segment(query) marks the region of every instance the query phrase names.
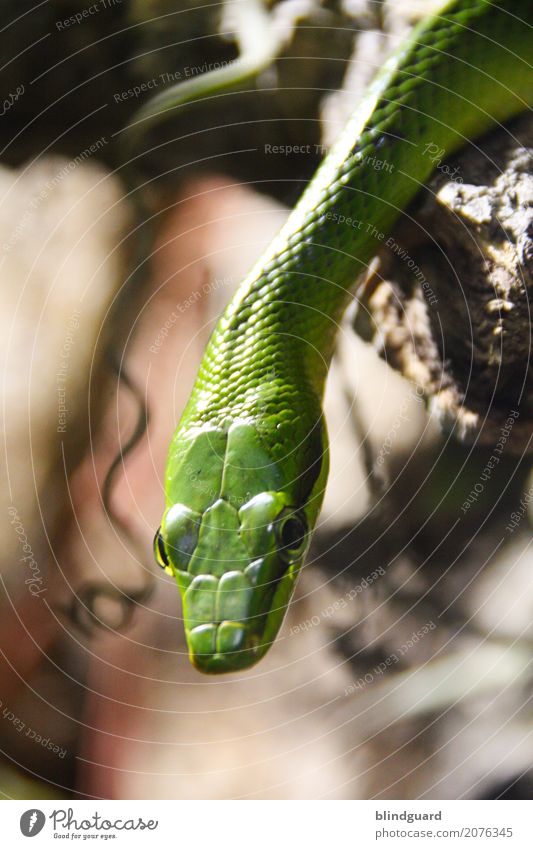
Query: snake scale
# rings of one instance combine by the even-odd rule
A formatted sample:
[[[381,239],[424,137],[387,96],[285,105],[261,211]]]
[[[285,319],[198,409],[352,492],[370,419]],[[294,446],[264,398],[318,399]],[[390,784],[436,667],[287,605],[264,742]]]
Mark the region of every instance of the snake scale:
[[[328,443],[321,403],[340,318],[353,295],[354,285],[402,211],[436,167],[425,151],[435,143],[448,154],[533,104],[532,0],[455,0],[419,24],[379,72],[274,241],[245,278],[215,328],[202,359],[195,385],[169,448],[165,479],[166,508],[154,544],[157,562],[176,579],[183,599],[183,614],[190,659],[199,671],[215,673],[246,669],[262,657],[276,637],[301,570],[321,506],[328,473]],[[388,169],[377,170],[368,164],[374,156],[388,163]],[[358,227],[346,225],[347,218],[358,221]]]

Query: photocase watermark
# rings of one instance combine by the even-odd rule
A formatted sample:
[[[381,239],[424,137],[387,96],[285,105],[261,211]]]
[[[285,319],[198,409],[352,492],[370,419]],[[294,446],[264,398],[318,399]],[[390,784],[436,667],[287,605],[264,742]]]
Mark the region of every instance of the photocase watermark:
[[[221,60],[213,62],[206,62],[200,65],[192,65],[186,66],[181,70],[163,72],[157,76],[128,88],[113,94],[113,99],[115,103],[123,102],[132,99],[136,99],[146,93],[162,86],[165,87],[206,73],[210,71],[217,70],[232,64],[230,60]]]
[[[165,322],[160,329],[157,336],[149,349],[152,353],[157,354],[161,348],[169,334],[171,329],[181,316],[187,312],[191,307],[204,297],[216,291],[226,285],[231,285],[234,281],[234,276],[226,276],[221,278],[216,278],[203,284],[201,288],[193,291],[186,299],[176,304],[175,310],[171,312]]]
[[[345,609],[360,594],[374,583],[386,573],[384,567],[379,567],[343,595],[328,605],[318,614],[313,615],[312,617],[292,626],[289,631],[289,636],[308,631],[321,623],[321,621],[330,617],[340,610]]]
[[[344,224],[348,227],[351,227],[355,230],[359,230],[379,242],[383,242],[387,234],[380,230],[370,221],[364,221],[359,218],[354,218],[339,212],[330,212],[326,212],[326,219],[329,221],[335,221],[339,224]]]
[[[395,240],[393,236],[389,236],[385,242],[385,246],[390,249],[393,254],[404,262],[416,278],[421,287],[424,294],[429,304],[433,306],[437,304],[438,300],[425,276],[419,267],[406,250],[399,245]]]
[[[162,85],[165,86],[179,82],[182,78],[181,72],[163,72],[157,77],[152,78],[120,92],[114,92],[113,97],[115,103],[122,102],[132,98],[136,99],[143,94],[157,88]]]
[[[69,411],[67,407],[66,396],[66,385],[70,361],[71,351],[75,341],[75,332],[79,327],[79,318],[81,314],[79,310],[75,309],[69,318],[67,324],[67,332],[60,353],[60,363],[59,368],[56,374],[56,388],[58,400],[58,420],[57,433],[66,433],[67,415]]]
[[[328,211],[325,217],[328,220],[351,227],[358,230],[363,230],[367,227],[371,227],[368,223],[354,217],[346,216],[342,214]]]
[[[74,25],[79,25],[89,18],[107,9],[121,5],[124,0],[97,0],[92,4],[82,9],[65,19],[57,20],[55,24],[57,30],[62,31],[67,29]]]
[[[46,200],[54,189],[61,184],[64,179],[79,166],[107,144],[109,140],[104,136],[102,136],[59,169],[56,173],[45,182],[38,194],[33,197],[20,218],[17,225],[6,242],[2,244],[1,252],[7,255],[20,240],[41,204]]]
[[[73,807],[66,809],[54,809],[47,817],[41,809],[31,808],[23,813],[20,819],[20,830],[25,837],[32,837],[38,834],[44,827],[48,820],[52,828],[54,838],[85,841],[98,839],[103,840],[116,839],[123,832],[148,831],[155,831],[159,825],[159,821],[154,819],[144,820],[142,816],[134,817],[122,817],[111,819],[96,810],[87,816],[84,811],[77,819]]]
[[[490,458],[484,468],[480,476],[479,481],[475,484],[467,498],[461,507],[463,514],[467,512],[473,504],[477,502],[485,487],[485,484],[490,478],[494,469],[499,462],[506,443],[510,435],[513,425],[519,416],[519,412],[512,410],[500,431],[500,438]]]
[[[288,156],[297,155],[318,155],[323,156],[327,154],[328,148],[324,145],[317,143],[276,144],[264,143],[263,150],[266,155]]]
[[[20,84],[15,90],[14,92],[9,94],[3,101],[0,105],[0,117],[5,115],[19,99],[25,92],[25,88],[23,84]]]
[[[389,654],[387,658],[350,684],[344,690],[344,695],[347,696],[362,690],[368,685],[372,683],[376,678],[381,676],[390,668],[398,663],[413,647],[419,643],[421,639],[436,628],[436,624],[430,620],[413,633],[396,651]]]
[[[533,483],[520,501],[519,507],[511,514],[511,521],[506,525],[506,529],[509,533],[513,533],[514,531],[519,525],[527,513],[529,507],[533,501]]]
[[[429,143],[425,145],[423,154],[429,157],[430,161],[435,165],[436,169],[440,171],[447,176],[454,182],[461,184],[463,183],[463,179],[458,173],[459,169],[457,166],[452,169],[447,163],[443,163],[442,160],[446,158],[446,153],[445,149],[434,143]]]
[[[67,754],[67,749],[62,747],[57,744],[48,736],[42,735],[28,725],[2,702],[0,698],[0,707],[2,710],[1,715],[2,719],[11,724],[16,731],[35,743],[57,755],[62,760]]]
[[[84,839],[89,836],[102,838],[117,837],[111,832],[156,830],[159,824],[157,820],[152,819],[145,821],[142,817],[128,818],[120,818],[111,820],[95,811],[89,818],[84,815],[76,820],[73,807],[66,809],[55,809],[49,816],[53,826],[54,832],[67,832],[53,835],[59,837],[67,837],[71,839]],[[77,834],[76,832],[85,832],[88,834]]]
[[[46,822],[46,816],[40,809],[29,809],[22,814],[20,818],[20,829],[22,834],[27,837],[33,837],[40,833]]]
[[[348,226],[352,228],[360,231],[379,241],[384,241],[386,234],[378,229],[372,222],[365,221],[339,213],[328,211],[325,216],[326,219],[333,221],[339,224]]]
[[[388,173],[392,173],[394,169],[394,164],[384,159],[379,159],[375,155],[371,156],[365,156],[361,158],[360,163],[365,165],[371,168],[376,171],[387,171]]]
[[[418,403],[422,403],[424,399],[424,392],[421,388],[417,386],[404,397],[401,404],[374,462],[374,466],[380,466],[384,464],[386,457],[390,454],[397,435],[403,423],[410,420],[407,412],[410,399],[415,399]]]
[[[264,154],[270,154],[288,156],[299,154],[307,155],[321,153],[322,151],[322,146],[318,144],[303,143],[299,144],[272,144],[266,143],[264,146]]]
[[[277,144],[265,143],[263,149],[266,155],[290,156],[295,155],[315,155],[325,156],[329,149],[324,145],[317,143]],[[394,164],[386,160],[373,156],[361,156],[357,164],[367,166],[377,171],[387,171],[391,174],[394,169]]]
[[[29,571],[29,575],[24,582],[28,587],[30,593],[35,597],[39,597],[42,593],[46,592],[47,588],[44,584],[43,576],[35,559],[34,554],[18,512],[13,505],[8,508],[8,513],[11,518],[11,523],[18,538],[24,554],[20,559]]]

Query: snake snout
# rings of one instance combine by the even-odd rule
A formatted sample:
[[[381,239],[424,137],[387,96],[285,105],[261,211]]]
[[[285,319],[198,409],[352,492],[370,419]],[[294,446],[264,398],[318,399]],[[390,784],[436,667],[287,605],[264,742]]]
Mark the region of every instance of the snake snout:
[[[259,638],[246,623],[234,621],[224,621],[219,623],[205,624],[196,627],[189,631],[188,640],[190,659],[194,666],[200,671],[210,673],[230,672],[244,669],[250,666],[258,660]]]
[[[189,652],[191,661],[198,670],[209,673],[228,672],[247,669],[258,661],[266,651],[270,641],[264,636],[275,590],[281,577],[280,566],[275,557],[256,560],[242,572],[235,570],[226,573],[219,578],[213,575],[194,576],[184,594],[184,614]]]

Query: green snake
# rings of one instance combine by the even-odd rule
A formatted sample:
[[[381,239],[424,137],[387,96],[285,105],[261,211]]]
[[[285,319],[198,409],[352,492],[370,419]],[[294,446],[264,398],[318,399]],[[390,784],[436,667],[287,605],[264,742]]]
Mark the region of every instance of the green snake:
[[[165,479],[166,507],[154,543],[157,561],[177,582],[182,597],[184,622],[190,659],[198,671],[217,673],[246,669],[258,661],[273,643],[288,607],[320,511],[328,473],[328,441],[321,403],[340,318],[353,295],[354,285],[402,211],[436,167],[426,152],[434,143],[448,155],[490,128],[533,104],[533,40],[531,36],[531,0],[455,0],[414,28],[400,48],[384,65],[315,174],[283,228],[241,284],[215,328],[202,359],[195,385],[169,448]],[[375,156],[389,164],[386,170],[371,167]]]

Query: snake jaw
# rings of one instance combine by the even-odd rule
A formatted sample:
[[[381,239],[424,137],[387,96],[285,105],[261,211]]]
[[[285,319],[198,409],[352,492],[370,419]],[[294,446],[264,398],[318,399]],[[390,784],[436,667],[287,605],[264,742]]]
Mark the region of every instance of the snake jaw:
[[[286,607],[286,600],[290,597],[302,561],[288,563],[280,560],[278,553],[274,552],[254,561],[243,571],[228,571],[220,577],[210,574],[192,576],[186,572],[176,576],[182,592],[184,617],[190,660],[199,671],[213,674],[243,670],[249,668],[262,658],[273,641],[281,625]]]
[[[259,636],[244,622],[229,621],[200,625],[189,631],[187,635],[191,663],[201,672],[215,674],[242,670],[251,666],[261,658],[268,646],[262,646]]]

